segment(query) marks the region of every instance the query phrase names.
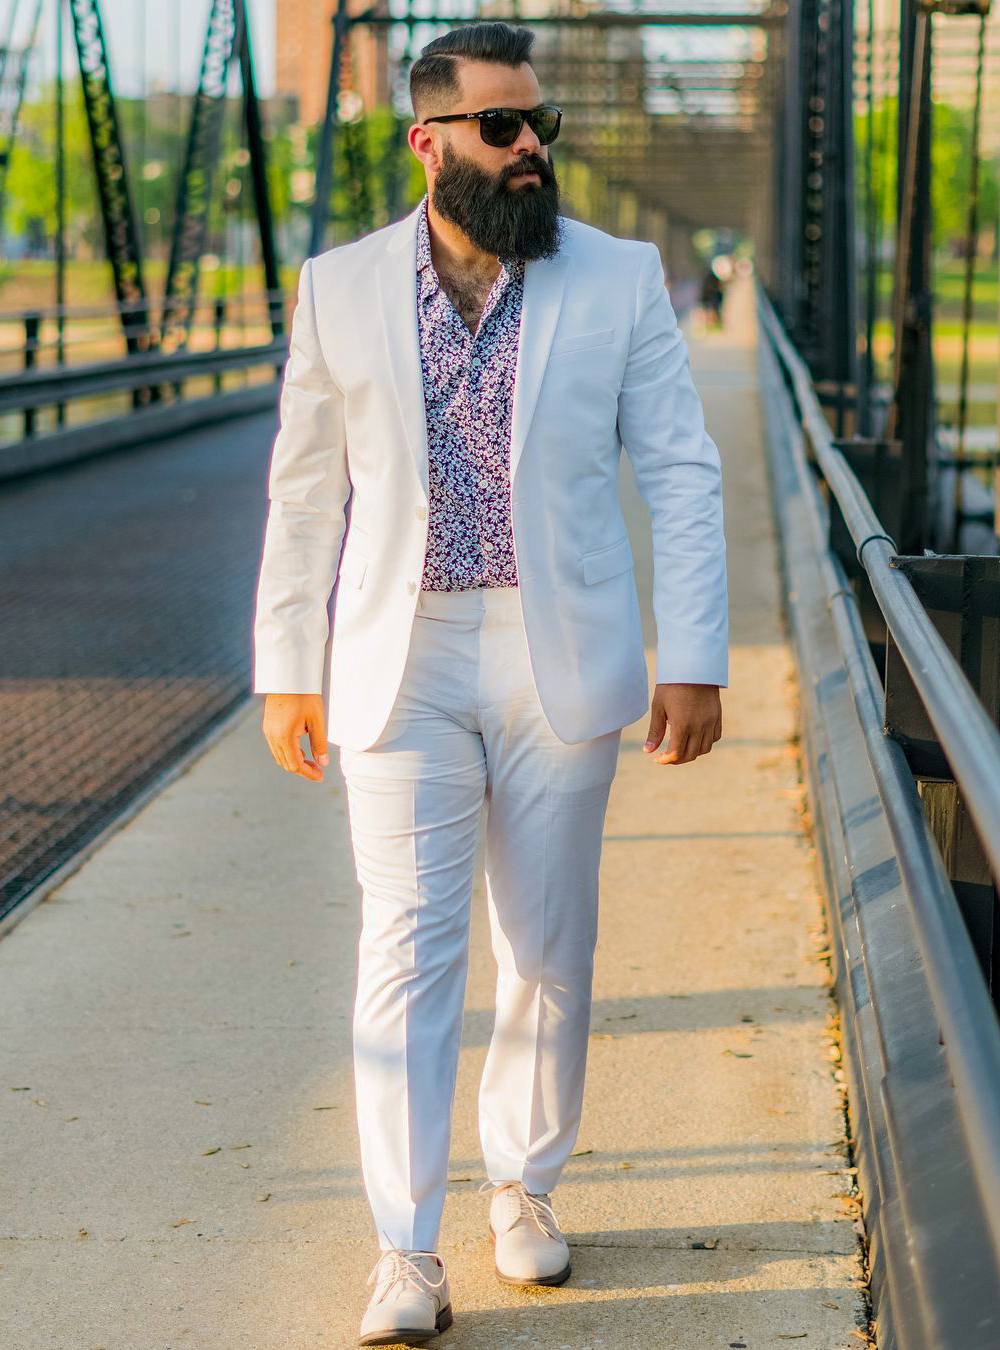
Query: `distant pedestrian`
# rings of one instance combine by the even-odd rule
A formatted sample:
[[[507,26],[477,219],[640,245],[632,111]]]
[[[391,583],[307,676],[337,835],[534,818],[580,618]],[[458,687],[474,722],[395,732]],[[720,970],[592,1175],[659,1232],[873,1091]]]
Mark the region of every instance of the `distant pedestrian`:
[[[722,308],[724,296],[724,289],[722,283],[713,268],[710,265],[706,272],[701,289],[701,301],[707,325],[717,328],[722,327]]]

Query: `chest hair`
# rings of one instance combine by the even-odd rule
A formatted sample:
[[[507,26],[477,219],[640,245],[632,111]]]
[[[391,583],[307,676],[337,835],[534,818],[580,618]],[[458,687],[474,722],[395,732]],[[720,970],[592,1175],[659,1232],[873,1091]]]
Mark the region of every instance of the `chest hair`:
[[[439,281],[464,323],[471,333],[475,334],[485,305],[491,291],[495,276],[464,275],[459,277],[438,272]]]

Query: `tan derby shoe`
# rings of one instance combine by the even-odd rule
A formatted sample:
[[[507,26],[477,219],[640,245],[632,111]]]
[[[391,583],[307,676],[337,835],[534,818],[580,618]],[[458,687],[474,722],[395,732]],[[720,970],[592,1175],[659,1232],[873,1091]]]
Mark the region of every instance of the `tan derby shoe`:
[[[501,1280],[511,1284],[555,1286],[564,1283],[571,1273],[568,1245],[561,1232],[547,1195],[529,1193],[520,1181],[496,1183],[490,1207],[489,1224],[495,1248],[495,1270]],[[494,1182],[486,1182],[479,1190],[494,1186]]]
[[[375,1289],[361,1322],[359,1346],[372,1346],[404,1344],[422,1346],[452,1325],[452,1316],[448,1282],[443,1260],[435,1253],[392,1248],[382,1253],[369,1275],[367,1283],[375,1283]]]

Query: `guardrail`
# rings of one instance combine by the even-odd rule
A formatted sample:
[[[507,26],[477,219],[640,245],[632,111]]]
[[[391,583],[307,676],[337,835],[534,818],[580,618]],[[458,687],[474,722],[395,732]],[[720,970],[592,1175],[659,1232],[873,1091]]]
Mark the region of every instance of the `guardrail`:
[[[912,579],[933,559],[900,557],[824,417],[807,368],[790,343],[766,295],[758,287],[760,381],[767,411],[774,501],[781,534],[787,605],[800,669],[807,759],[828,888],[828,910],[877,1314],[879,1350],[988,1350],[1000,1343],[1000,1026],[983,967],[984,952],[974,944],[902,739],[887,734],[887,698],[872,652],[885,650],[889,670],[898,652],[928,720],[995,878],[1000,875],[1000,733],[924,605]],[[856,572],[870,586],[884,623],[885,645],[873,644],[851,575],[830,539],[846,527]]]
[[[153,352],[107,361],[29,371],[16,375],[0,376],[0,414],[50,406],[58,403],[169,384],[175,385],[185,380],[273,363],[279,372],[286,354],[286,341],[282,339],[249,347],[194,352],[183,350],[168,354]]]
[[[0,377],[0,415],[24,414],[24,437],[0,446],[0,479],[10,478],[236,416],[247,415],[276,407],[277,387],[287,354],[287,340],[283,338],[255,346],[194,352],[183,349],[170,354],[144,353],[109,361],[32,370]],[[38,435],[36,413],[43,408],[64,406],[76,401],[144,391],[156,391],[148,403],[115,417],[83,422]],[[273,366],[274,379],[223,391],[223,374]],[[184,381],[212,376],[213,392],[206,396],[184,398]]]

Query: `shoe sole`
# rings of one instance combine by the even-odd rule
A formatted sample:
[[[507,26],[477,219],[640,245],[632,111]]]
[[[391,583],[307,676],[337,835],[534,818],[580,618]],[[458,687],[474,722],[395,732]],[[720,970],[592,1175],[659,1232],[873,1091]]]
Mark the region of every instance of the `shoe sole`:
[[[434,1329],[421,1328],[417,1329],[396,1328],[390,1331],[371,1333],[359,1339],[359,1346],[378,1346],[403,1344],[412,1345],[424,1345],[451,1326],[454,1321],[450,1304],[443,1307],[437,1317]]]
[[[503,1283],[525,1287],[551,1287],[561,1285],[567,1281],[572,1271],[572,1263],[570,1262],[560,1271],[552,1275],[527,1278],[517,1278],[505,1275],[495,1263],[494,1268],[497,1276]],[[496,1237],[491,1226],[489,1230],[495,1253]]]

